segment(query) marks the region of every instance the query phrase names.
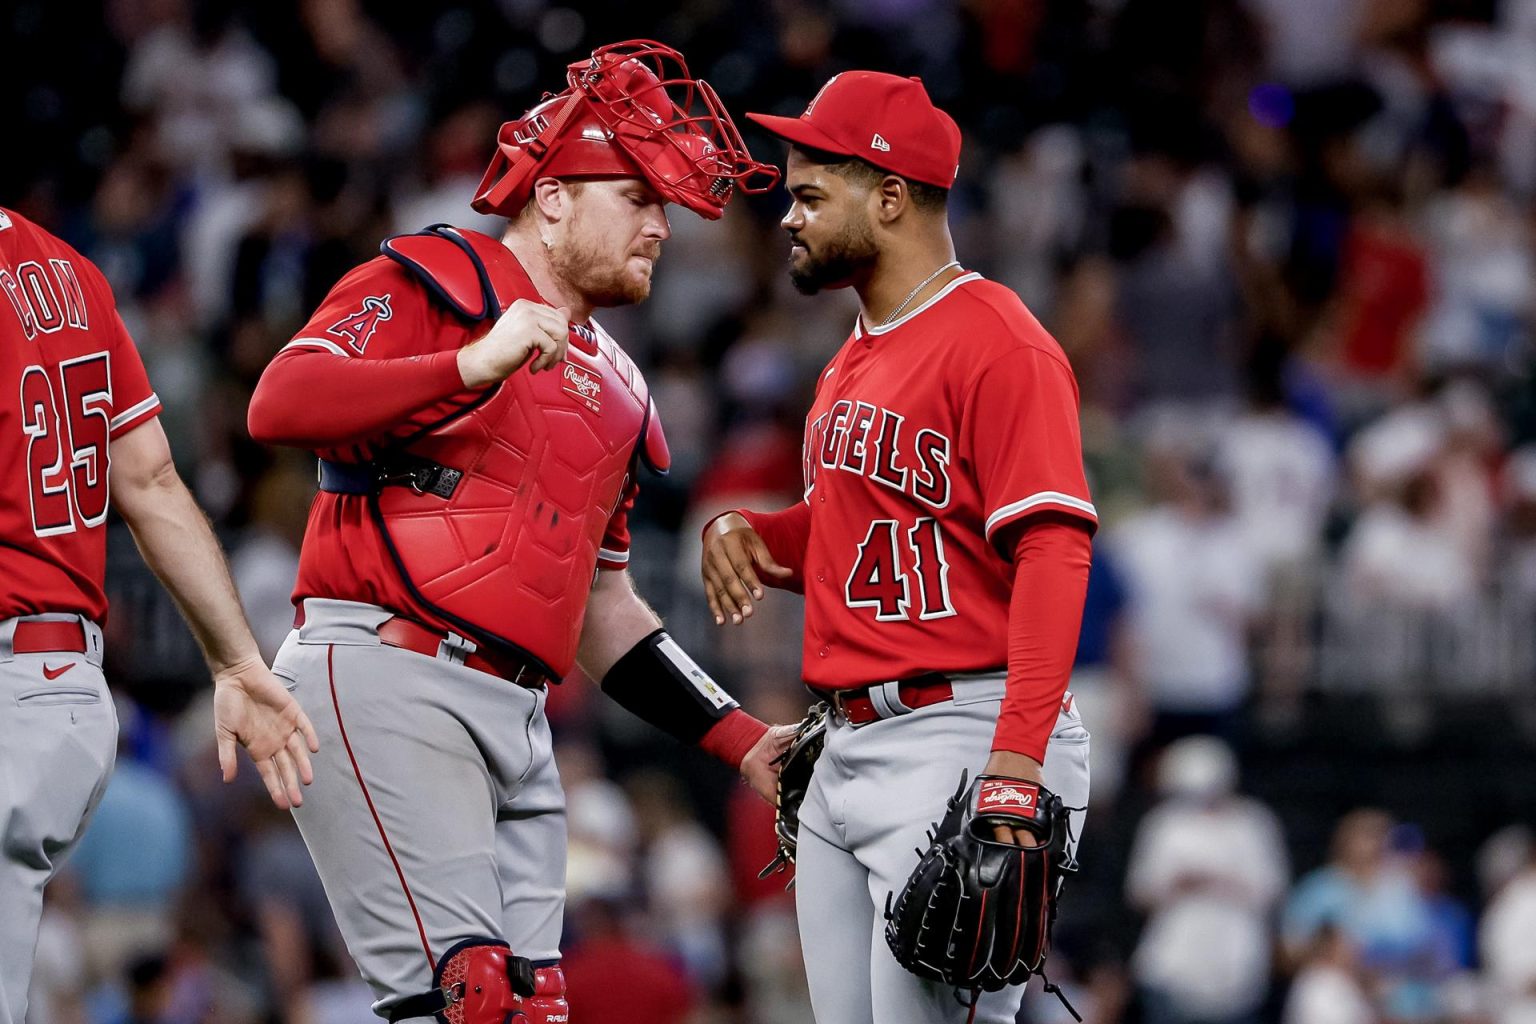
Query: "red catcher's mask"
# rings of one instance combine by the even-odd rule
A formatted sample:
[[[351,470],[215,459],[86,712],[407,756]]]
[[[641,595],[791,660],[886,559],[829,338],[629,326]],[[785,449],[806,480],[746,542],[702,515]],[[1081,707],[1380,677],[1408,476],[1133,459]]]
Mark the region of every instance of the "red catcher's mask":
[[[662,44],[638,39],[597,48],[587,60],[569,65],[566,91],[547,96],[520,119],[503,123],[498,133],[497,150],[471,204],[477,212],[513,217],[526,205],[536,178],[643,178],[666,200],[686,207],[708,219],[718,219],[736,188],[754,194],[769,191],[780,177],[776,168],[753,160],[722,102],[707,82],[692,78],[680,53]]]

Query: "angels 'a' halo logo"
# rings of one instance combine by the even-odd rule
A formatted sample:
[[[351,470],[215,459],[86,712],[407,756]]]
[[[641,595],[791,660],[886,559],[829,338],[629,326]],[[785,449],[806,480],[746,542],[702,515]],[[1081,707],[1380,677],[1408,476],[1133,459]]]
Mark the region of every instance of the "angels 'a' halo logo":
[[[361,355],[380,323],[392,319],[389,293],[382,296],[370,296],[364,299],[360,309],[348,314],[327,329],[328,333],[343,339],[354,352]]]

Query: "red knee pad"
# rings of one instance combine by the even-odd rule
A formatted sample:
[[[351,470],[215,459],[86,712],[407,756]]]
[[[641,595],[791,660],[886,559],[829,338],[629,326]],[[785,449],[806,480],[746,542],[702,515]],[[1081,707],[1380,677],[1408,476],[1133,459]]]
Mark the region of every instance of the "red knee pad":
[[[566,986],[563,972],[558,965],[554,965],[535,969],[535,991],[532,997],[524,1000],[524,1010],[529,1024],[569,1024],[569,1005],[566,999]]]
[[[460,942],[442,956],[434,973],[433,990],[403,1000],[390,1009],[390,1022],[432,1016],[442,1024],[531,1024],[539,1018],[530,1018],[529,1002],[538,989],[536,971],[528,959],[514,955],[507,943],[490,939],[473,939]],[[562,976],[559,980],[559,992],[563,996],[564,985]],[[566,1017],[548,1019],[565,1021]]]

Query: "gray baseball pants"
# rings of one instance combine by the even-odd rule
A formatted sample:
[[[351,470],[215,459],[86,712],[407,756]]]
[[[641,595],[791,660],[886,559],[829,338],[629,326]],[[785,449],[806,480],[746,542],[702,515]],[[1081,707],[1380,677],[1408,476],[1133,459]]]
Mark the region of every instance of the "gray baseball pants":
[[[72,614],[28,616],[35,620],[81,622],[89,652],[15,654],[12,644],[18,618],[0,621],[0,1024],[22,1024],[25,1017],[29,986],[43,904],[43,890],[78,841],[101,798],[116,760],[117,716],[102,673],[102,636],[97,625]]]
[[[436,658],[380,644],[377,629],[392,613],[369,604],[308,599],[303,625],[288,636],[273,665],[315,725],[322,748],[313,761],[315,779],[294,815],[317,868],[348,949],[376,997],[374,1011],[384,1017],[396,1001],[430,989],[436,961],[454,944],[474,937],[500,939],[534,962],[558,960],[564,901],[566,833],[564,802],[544,709],[547,694],[462,665],[462,648],[441,650]]]
[[[899,966],[886,944],[884,913],[887,895],[901,890],[927,844],[927,829],[940,818],[965,769],[974,779],[989,758],[1004,689],[1002,673],[954,680],[955,699],[856,727],[834,717],[801,810],[796,867],[796,906],[812,1004],[818,1024],[965,1024],[969,1010],[958,1002],[953,988],[922,980]],[[1043,783],[1073,808],[1086,808],[1089,794],[1089,735],[1070,701],[1050,739],[1043,768]],[[977,1024],[1012,1024],[1019,1010],[1023,985],[981,995],[975,1018]],[[1072,836],[1081,836],[1084,812],[1072,813]]]

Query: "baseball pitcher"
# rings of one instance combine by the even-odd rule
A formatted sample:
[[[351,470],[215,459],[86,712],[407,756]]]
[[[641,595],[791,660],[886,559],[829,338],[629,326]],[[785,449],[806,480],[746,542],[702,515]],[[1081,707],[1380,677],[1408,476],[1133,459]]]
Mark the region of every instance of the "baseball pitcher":
[[[728,512],[706,528],[702,573],[717,623],[742,621],[771,585],[806,595],[803,678],[829,710],[819,748],[794,825],[780,827],[796,862],[797,910],[816,1019],[824,1024],[938,1024],[955,1021],[1013,1022],[1026,978],[1043,966],[1058,883],[1071,869],[1088,795],[1088,735],[1065,689],[1079,628],[1096,514],[1084,481],[1074,376],[1061,350],[1011,291],[957,264],[946,218],[946,197],[958,171],[960,132],[915,79],[855,70],[829,80],[800,118],[748,115],[788,142],[790,276],[802,293],[852,286],[862,306],[852,334],[821,375],[804,434],[805,499],[782,512]]]

